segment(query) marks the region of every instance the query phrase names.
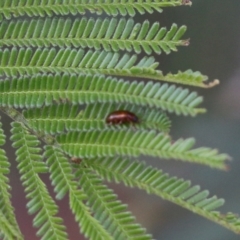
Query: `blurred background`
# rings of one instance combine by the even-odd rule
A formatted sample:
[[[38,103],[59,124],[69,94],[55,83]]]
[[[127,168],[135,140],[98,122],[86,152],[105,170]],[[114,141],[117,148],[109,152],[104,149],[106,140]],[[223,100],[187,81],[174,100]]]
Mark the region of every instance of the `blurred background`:
[[[222,153],[227,153],[234,159],[230,164],[230,171],[226,172],[211,169],[207,167],[174,161],[167,161],[156,159],[144,159],[149,164],[160,168],[169,173],[178,177],[192,180],[192,183],[201,185],[202,189],[207,189],[214,195],[225,198],[226,204],[220,209],[224,213],[231,211],[240,214],[240,109],[239,105],[240,99],[240,0],[193,0],[192,7],[165,8],[163,13],[147,14],[144,17],[137,15],[135,19],[140,22],[148,18],[152,22],[159,21],[162,26],[170,27],[173,22],[179,25],[188,25],[188,31],[184,38],[191,38],[191,43],[189,47],[181,47],[178,52],[168,55],[164,54],[155,57],[160,61],[160,69],[166,73],[170,71],[174,73],[179,70],[183,71],[189,69],[198,70],[209,76],[210,80],[220,79],[221,84],[213,89],[204,89],[192,88],[205,97],[203,107],[207,108],[208,112],[195,118],[187,117],[170,116],[174,122],[171,134],[175,140],[180,137],[195,137],[197,141],[197,146],[206,146],[219,149]],[[137,217],[137,221],[147,228],[149,233],[153,233],[154,239],[175,240],[236,240],[240,237],[220,226],[186,210],[152,195],[148,195],[141,191],[127,188],[121,185],[110,184],[123,202],[129,204],[129,209]],[[15,207],[18,220],[26,240],[39,239],[35,236],[37,230],[32,228],[32,216],[28,216],[26,209],[26,202],[15,164],[14,153],[11,149],[8,141],[9,147],[7,151],[12,164],[11,181],[13,188],[13,203]],[[60,210],[60,215],[64,217],[64,221],[67,225],[70,240],[80,239],[78,227],[68,207],[68,199],[66,198],[59,202]],[[42,176],[49,186],[49,190],[53,193],[47,176]],[[9,118],[3,116],[5,126],[9,126]]]

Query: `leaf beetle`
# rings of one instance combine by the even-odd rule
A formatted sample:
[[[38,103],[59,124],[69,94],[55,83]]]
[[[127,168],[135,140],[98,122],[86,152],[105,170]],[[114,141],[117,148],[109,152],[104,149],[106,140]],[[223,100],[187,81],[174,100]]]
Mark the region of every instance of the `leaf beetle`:
[[[135,114],[129,111],[125,110],[118,110],[109,114],[106,118],[106,123],[109,124],[117,125],[118,124],[122,124],[139,123],[139,119],[138,118]]]

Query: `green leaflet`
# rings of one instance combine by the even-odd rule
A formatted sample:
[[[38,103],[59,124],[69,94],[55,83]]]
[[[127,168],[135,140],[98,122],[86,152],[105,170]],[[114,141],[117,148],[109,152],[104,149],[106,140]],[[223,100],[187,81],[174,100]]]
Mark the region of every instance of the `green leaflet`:
[[[191,138],[184,140],[180,139],[172,143],[170,137],[163,133],[157,133],[154,131],[134,130],[106,130],[102,131],[90,131],[78,133],[79,132],[72,132],[58,136],[57,141],[61,148],[70,156],[79,157],[83,159],[87,158],[115,156],[131,156],[138,157],[140,154],[145,155],[154,156],[166,159],[176,159],[203,164],[215,168],[226,169],[225,162],[229,157],[225,154],[219,154],[216,149],[205,148],[205,147],[193,149],[193,147],[195,140]]]
[[[126,129],[130,127],[129,124],[115,125],[106,124],[106,117],[111,113],[116,110],[126,110],[131,112],[135,114],[139,119],[139,123],[130,126],[136,129],[155,129],[161,131],[168,132],[170,128],[170,121],[168,117],[162,112],[155,109],[150,109],[136,106],[128,104],[111,104],[96,103],[87,105],[84,109],[80,110],[79,106],[75,105],[66,104],[52,105],[52,106],[34,109],[31,109],[24,111],[24,115],[29,125],[33,129],[38,132],[43,132],[48,134],[52,134],[61,133],[65,131],[73,131],[94,130],[92,129],[102,130],[108,128],[121,128]]]
[[[76,176],[80,176],[80,180],[79,184],[83,189],[87,196],[87,204],[93,209],[94,213],[94,217],[100,221],[103,226],[110,232],[114,239],[133,239],[150,240],[152,239],[150,235],[145,233],[147,231],[139,225],[135,223],[135,219],[130,212],[126,211],[127,206],[121,203],[111,189],[104,185],[98,176],[88,169],[82,168],[76,172]]]
[[[36,0],[28,2],[24,0],[20,0],[16,1],[0,1],[0,13],[4,15],[5,18],[11,18],[12,13],[14,17],[26,15],[31,16],[52,16],[54,13],[60,15],[66,15],[70,13],[74,15],[78,13],[82,14],[86,13],[87,10],[93,13],[101,14],[104,13],[115,16],[119,14],[123,15],[127,15],[134,16],[136,12],[143,14],[146,12],[153,13],[154,10],[162,13],[162,7],[170,7],[184,5],[191,5],[191,2],[187,0],[170,0],[168,1],[164,0],[156,1],[158,0],[142,1],[137,0],[131,1],[126,1],[122,0],[118,1],[111,0],[109,1],[105,0],[100,3],[96,0],[92,1],[88,0],[83,2],[81,0],[71,1],[61,1],[55,0],[44,2],[40,2]]]
[[[11,196],[9,186],[9,179],[7,175],[10,171],[10,164],[3,149],[0,149],[0,219],[1,223],[0,226],[2,227],[1,230],[3,229],[4,236],[8,238],[9,239],[14,239],[18,236],[18,239],[24,239],[22,235],[15,217],[14,209],[10,200]],[[0,121],[0,142],[1,148],[5,143],[5,136],[2,128],[2,124]]]
[[[50,195],[44,183],[40,178],[38,174],[48,171],[47,167],[42,160],[42,156],[40,154],[41,149],[37,147],[40,143],[35,135],[31,135],[27,130],[22,124],[14,122],[16,123],[11,123],[13,127],[11,131],[13,135],[12,135],[11,139],[13,142],[13,147],[17,148],[16,154],[17,158],[18,166],[19,171],[22,177],[23,185],[27,194],[26,197],[30,199],[27,205],[29,214],[33,214],[38,212],[33,221],[33,225],[39,228],[37,235],[41,237],[42,240],[53,239],[64,240],[68,239],[67,234],[65,231],[65,227],[61,218],[56,216],[58,212],[58,208],[56,204]]]
[[[191,182],[183,179],[179,179],[176,177],[171,177],[167,174],[157,169],[150,166],[147,166],[143,163],[136,161],[119,158],[97,158],[84,161],[85,167],[95,170],[101,177],[109,181],[122,182],[127,186],[140,188],[148,193],[157,195],[164,199],[172,202],[219,224],[237,233],[240,233],[240,228],[239,224],[240,220],[239,217],[231,213],[224,215],[217,211],[218,208],[223,205],[225,201],[214,196],[209,198],[209,191],[205,190],[200,190],[200,186],[191,186]]]
[[[143,57],[139,62],[137,55],[131,55],[127,54],[121,55],[118,53],[102,51],[85,51],[81,49],[62,48],[59,50],[56,48],[39,48],[35,49],[29,48],[19,48],[13,47],[11,50],[7,48],[3,49],[0,49],[0,76],[14,77],[19,75],[34,75],[40,73],[66,73],[73,74],[71,73],[82,74],[100,74],[131,77],[137,77],[178,83],[208,88],[213,86],[219,83],[218,79],[209,83],[204,83],[208,78],[200,73],[189,70],[175,74],[170,73],[165,75],[159,70],[155,70],[159,64],[153,57]]]
[[[196,92],[189,93],[189,90],[172,85],[149,82],[146,85],[144,82],[128,81],[118,80],[114,78],[97,75],[73,75],[66,74],[62,75],[56,74],[58,75],[38,75],[30,78],[26,77],[22,79],[14,79],[11,81],[4,81],[0,82],[0,105],[2,106],[22,108],[25,107],[27,108],[40,107],[44,105],[51,105],[55,102],[70,102],[73,104],[88,104],[96,102],[100,102],[104,103],[108,102],[117,103],[129,103],[142,106],[160,108],[177,114],[190,115],[194,116],[198,113],[205,112],[205,110],[200,108],[196,108],[202,101],[202,97],[199,97]]]
[[[83,202],[86,198],[86,195],[79,189],[77,189],[77,184],[74,180],[74,175],[72,174],[71,167],[65,156],[57,149],[51,146],[46,146],[44,155],[47,160],[47,164],[49,165],[50,175],[52,182],[55,187],[55,191],[57,194],[57,198],[62,199],[68,190],[70,199],[69,201],[71,210],[75,216],[76,221],[78,222],[82,233],[90,239],[95,240],[113,240],[109,233],[103,228],[97,220],[92,217],[91,213],[88,208]]]
[[[171,29],[168,30],[164,27],[160,27],[160,24],[156,22],[152,25],[147,20],[142,23],[144,24],[134,23],[133,19],[127,19],[123,18],[119,20],[114,18],[110,19],[96,19],[83,17],[74,19],[74,21],[70,18],[66,19],[62,18],[48,18],[44,19],[40,18],[36,20],[34,19],[29,22],[29,20],[8,21],[3,21],[0,25],[0,45],[26,47],[30,46],[35,47],[49,47],[51,46],[72,47],[93,48],[99,51],[102,47],[106,51],[113,51],[126,50],[129,52],[134,51],[139,54],[143,51],[148,54],[154,52],[159,54],[163,51],[168,54],[172,51],[177,51],[177,46],[185,46],[189,44],[188,40],[181,40],[182,35],[186,32],[186,25],[178,28],[176,24],[172,25]]]
[[[21,234],[18,229],[15,229],[15,226],[13,226],[1,211],[0,209],[0,237],[2,237],[1,239],[13,240],[18,239],[23,239],[22,235]]]

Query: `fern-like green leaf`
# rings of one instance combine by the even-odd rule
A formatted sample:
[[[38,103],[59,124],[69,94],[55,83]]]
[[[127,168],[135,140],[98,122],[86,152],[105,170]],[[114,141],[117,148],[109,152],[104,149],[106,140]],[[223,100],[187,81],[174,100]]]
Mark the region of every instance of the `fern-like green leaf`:
[[[200,87],[209,88],[213,87],[219,84],[219,80],[217,79],[214,80],[214,81],[207,83],[203,83],[208,80],[208,77],[206,75],[202,75],[199,71],[194,72],[191,70],[187,70],[183,72],[181,71],[177,71],[179,72],[175,74],[169,73],[163,77],[166,79],[161,79],[169,82],[170,82],[182,84],[191,85]]]
[[[114,78],[96,75],[81,75],[77,76],[73,74],[72,75],[64,74],[63,76],[56,74],[58,75],[38,75],[21,79],[8,80],[0,82],[0,105],[3,106],[20,108],[27,107],[25,108],[42,107],[44,103],[46,105],[51,105],[55,102],[63,102],[67,101],[73,104],[79,104],[92,103],[97,101],[104,103],[108,102],[119,103],[128,103],[141,106],[158,108],[179,114],[195,116],[198,113],[205,112],[206,109],[196,108],[202,101],[202,97],[199,97],[196,92],[189,93],[189,89],[182,89],[181,87],[171,86],[164,84],[149,82],[146,84],[143,82],[133,82],[118,80]]]
[[[169,136],[163,133],[157,133],[154,131],[149,131],[139,130],[135,131],[131,130],[106,130],[102,131],[90,131],[78,133],[79,132],[72,132],[58,136],[57,140],[62,149],[68,154],[73,157],[88,158],[114,156],[118,155],[123,156],[131,156],[138,157],[140,154],[160,157],[166,159],[175,159],[207,165],[214,168],[225,169],[225,162],[229,157],[225,154],[219,154],[217,150],[203,147],[194,149],[192,148],[195,142],[195,140],[191,138],[184,140],[180,139],[173,143],[172,144]]]
[[[33,221],[33,225],[40,228],[37,233],[38,236],[41,236],[41,239],[45,240],[54,239],[59,240],[63,240],[67,239],[67,233],[65,232],[65,228],[62,224],[62,218],[55,216],[58,212],[58,208],[54,201],[51,197],[45,185],[37,174],[49,171],[46,166],[43,162],[40,153],[41,149],[37,147],[40,143],[35,136],[30,134],[27,130],[22,124],[16,122],[12,124],[13,128],[11,130],[13,134],[11,138],[14,147],[19,148],[16,152],[17,158],[19,171],[22,176],[23,184],[27,193],[27,198],[31,199],[27,205],[30,214],[38,212]]]
[[[17,48],[15,47],[10,50],[6,48],[4,49],[0,49],[0,60],[1,58],[0,71],[1,75],[5,74],[8,76],[15,76],[18,74],[35,74],[41,72],[51,72],[55,73],[57,72],[80,73],[92,73],[115,74],[127,74],[132,72],[132,67],[135,71],[148,72],[154,71],[154,70],[159,64],[155,62],[153,57],[144,57],[136,66],[137,59],[137,55],[131,55],[125,54],[122,56],[118,53],[107,52],[103,51],[85,51],[81,49],[78,50],[69,48],[63,48],[59,50],[56,48],[38,48],[35,50],[31,48]]]
[[[104,158],[84,161],[84,166],[96,171],[100,176],[109,181],[123,182],[126,186],[137,187],[149,193],[157,195],[166,200],[170,201],[204,217],[221,225],[237,233],[240,233],[240,220],[238,217],[231,213],[224,215],[215,210],[224,204],[224,200],[220,199],[215,196],[208,198],[209,194],[209,191],[205,190],[200,191],[200,186],[191,186],[191,182],[183,179],[179,179],[175,177],[171,177],[167,174],[163,173],[162,171],[137,161],[127,160],[119,158]]]
[[[21,234],[9,221],[9,219],[7,219],[5,214],[0,210],[0,238],[3,240],[16,240],[14,239],[22,240],[23,238]]]
[[[97,220],[92,217],[90,212],[83,202],[86,197],[84,193],[79,189],[77,189],[77,184],[74,180],[74,175],[72,174],[72,170],[69,162],[63,154],[57,149],[51,146],[46,146],[45,149],[46,150],[44,155],[47,159],[47,163],[49,166],[50,174],[52,182],[55,187],[55,192],[57,192],[57,198],[59,199],[63,198],[65,194],[69,191],[70,201],[70,205],[71,209],[75,216],[76,220],[79,224],[81,231],[84,235],[90,239],[95,240],[114,240],[109,234],[100,224]]]
[[[133,105],[125,104],[109,104],[98,103],[94,104],[89,104],[85,109],[81,111],[77,105],[64,104],[54,105],[47,107],[32,109],[24,111],[24,115],[27,121],[29,126],[33,129],[38,132],[44,132],[47,134],[52,134],[61,133],[65,131],[78,131],[98,129],[99,130],[109,128],[129,128],[129,125],[114,125],[106,124],[106,119],[107,115],[116,110],[126,110],[134,113],[139,119],[139,124],[135,124],[133,128],[146,129],[156,129],[161,131],[168,132],[170,127],[170,121],[168,117],[163,113],[155,109],[141,108]]]
[[[88,204],[93,210],[95,218],[102,223],[103,226],[110,232],[114,239],[126,239],[131,240],[135,239],[148,240],[152,239],[150,235],[146,234],[146,230],[139,225],[135,223],[135,219],[130,212],[126,211],[127,206],[122,204],[117,198],[113,191],[103,184],[97,175],[88,169],[83,168],[77,171],[76,176],[80,176],[81,179],[79,184],[83,189],[83,191],[87,194]]]
[[[40,73],[56,73],[99,74],[133,77],[138,77],[157,80],[161,80],[185,84],[202,87],[211,87],[219,83],[217,80],[208,84],[203,83],[207,80],[207,77],[198,72],[193,72],[189,70],[184,73],[180,72],[176,74],[167,74],[166,76],[160,71],[156,69],[159,63],[155,62],[154,57],[143,57],[137,64],[137,55],[133,55],[125,54],[121,56],[119,53],[108,52],[104,51],[92,51],[90,50],[86,52],[80,48],[79,50],[68,48],[62,48],[59,50],[56,48],[38,48],[34,50],[31,48],[19,48],[13,47],[11,50],[7,48],[3,49],[0,49],[0,76],[5,75],[11,77],[21,75],[30,75]]]
[[[104,19],[99,18],[95,20],[92,18],[88,19],[84,17],[80,19],[78,18],[74,20],[70,19],[57,18],[49,19],[50,18],[34,20],[21,20],[3,21],[0,25],[0,46],[18,46],[22,47],[27,46],[40,47],[61,46],[89,48],[95,48],[97,51],[103,47],[105,51],[113,51],[126,50],[130,52],[133,50],[137,53],[141,53],[143,48],[145,53],[150,54],[154,51],[154,52],[159,54],[163,51],[168,54],[172,51],[177,51],[177,46],[185,46],[189,44],[188,40],[181,40],[182,35],[186,32],[186,25],[179,28],[174,23],[169,31],[164,27],[160,28],[160,24],[156,22],[150,26],[149,21],[144,21],[142,25],[139,23],[135,24],[133,19],[123,19],[118,20],[114,18],[110,19]]]
[[[146,0],[142,1],[138,0],[121,0],[117,1],[113,0],[104,0],[100,2],[95,0],[87,0],[83,2],[82,0],[61,1],[57,0],[47,1],[44,2],[36,0],[29,1],[21,0],[16,1],[0,1],[0,14],[2,14],[9,19],[12,15],[15,17],[26,15],[31,16],[51,16],[54,14],[66,15],[70,13],[74,15],[78,13],[85,14],[87,10],[93,13],[101,14],[105,13],[109,15],[115,16],[119,14],[123,15],[127,15],[134,16],[136,12],[143,14],[146,12],[151,13],[155,10],[155,11],[162,12],[162,7],[170,7],[184,5],[191,5],[191,0]]]
[[[6,176],[10,171],[10,164],[3,149],[0,149],[0,209],[2,216],[3,214],[2,219],[5,218],[9,222],[5,224],[7,225],[10,224],[12,229],[16,232],[15,239],[17,235],[18,237],[19,235],[19,239],[23,239],[22,235],[15,217],[14,210],[10,200],[11,196],[9,190],[9,180],[7,176]],[[5,136],[2,129],[2,124],[0,121],[0,146],[3,146],[5,143]],[[14,239],[14,237],[11,238],[7,237],[10,239]],[[0,226],[2,226],[1,223]]]
[[[77,190],[77,183],[73,181],[74,177],[72,173],[72,170],[70,165],[66,158],[57,150],[56,151],[53,147],[47,146],[46,145],[44,155],[47,160],[47,164],[49,167],[50,177],[51,181],[54,186],[54,190],[56,193],[56,198],[58,199],[62,199],[66,194],[69,190],[72,191],[79,191],[79,200],[83,201],[85,199],[85,195],[79,190]]]

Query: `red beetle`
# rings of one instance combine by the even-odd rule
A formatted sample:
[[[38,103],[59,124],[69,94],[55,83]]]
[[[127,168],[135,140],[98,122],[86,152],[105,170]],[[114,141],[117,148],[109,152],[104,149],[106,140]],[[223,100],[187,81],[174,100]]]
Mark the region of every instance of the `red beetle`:
[[[72,157],[71,160],[74,164],[80,164],[82,160],[82,159],[76,157]]]
[[[135,123],[139,123],[139,119],[138,118],[135,114],[125,110],[118,110],[109,114],[106,119],[106,123],[111,124],[124,124]]]

